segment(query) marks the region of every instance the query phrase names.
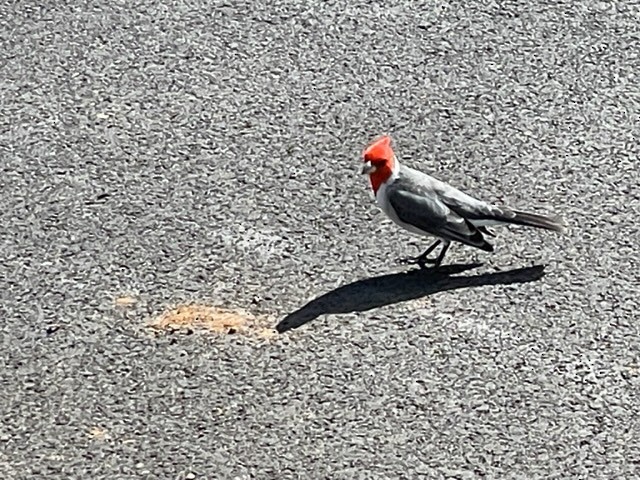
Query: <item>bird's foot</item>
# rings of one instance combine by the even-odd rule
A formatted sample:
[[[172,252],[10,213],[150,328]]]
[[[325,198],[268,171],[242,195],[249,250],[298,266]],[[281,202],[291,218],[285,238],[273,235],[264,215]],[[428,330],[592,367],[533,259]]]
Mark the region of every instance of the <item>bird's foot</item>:
[[[436,259],[431,259],[427,257],[437,246],[441,244],[442,240],[436,240],[429,248],[417,257],[410,257],[405,259],[401,259],[401,263],[408,264],[417,264],[421,269],[425,269],[427,264],[431,264],[435,268],[439,267],[441,263],[448,248],[449,244],[445,244],[442,250],[439,255]]]
[[[400,258],[398,263],[405,265],[418,265],[422,269],[427,269],[427,264],[431,265],[436,266],[436,260],[425,257],[419,256],[415,257]]]

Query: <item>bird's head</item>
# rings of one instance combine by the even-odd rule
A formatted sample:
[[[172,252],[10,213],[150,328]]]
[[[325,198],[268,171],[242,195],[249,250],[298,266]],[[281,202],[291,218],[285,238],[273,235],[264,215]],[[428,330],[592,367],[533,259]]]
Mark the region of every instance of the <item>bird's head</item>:
[[[391,147],[391,137],[386,135],[371,143],[363,152],[363,160],[364,164],[361,173],[369,175],[370,181],[375,194],[383,182],[385,182],[392,176],[396,163],[395,153]]]

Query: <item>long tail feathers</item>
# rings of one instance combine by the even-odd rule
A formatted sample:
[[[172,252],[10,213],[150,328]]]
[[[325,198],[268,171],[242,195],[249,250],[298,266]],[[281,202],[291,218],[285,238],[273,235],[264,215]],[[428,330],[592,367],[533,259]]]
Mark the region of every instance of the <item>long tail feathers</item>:
[[[550,217],[536,214],[513,210],[509,210],[499,219],[503,221],[514,224],[539,228],[555,231],[561,233],[565,231],[566,224],[560,217]]]

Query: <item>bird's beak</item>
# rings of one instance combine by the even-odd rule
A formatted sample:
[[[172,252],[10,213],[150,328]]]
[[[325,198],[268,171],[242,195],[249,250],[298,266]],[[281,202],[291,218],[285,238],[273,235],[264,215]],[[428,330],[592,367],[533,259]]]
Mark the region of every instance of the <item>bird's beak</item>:
[[[376,168],[374,165],[372,165],[370,161],[367,161],[364,165],[361,172],[363,174],[370,174],[374,172]]]

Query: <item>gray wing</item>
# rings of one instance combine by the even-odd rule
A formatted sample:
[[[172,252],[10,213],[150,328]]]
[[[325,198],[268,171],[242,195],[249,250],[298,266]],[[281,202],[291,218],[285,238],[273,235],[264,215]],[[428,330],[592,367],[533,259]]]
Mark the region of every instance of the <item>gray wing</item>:
[[[400,187],[409,191],[423,195],[431,195],[459,216],[474,223],[477,229],[482,233],[495,236],[484,227],[478,225],[479,221],[516,224],[562,232],[565,225],[562,219],[514,210],[504,206],[493,205],[473,197],[443,182],[421,172],[404,166],[398,179]]]
[[[493,247],[488,243],[480,231],[467,220],[456,213],[443,203],[436,193],[425,188],[418,192],[414,191],[399,179],[387,189],[388,201],[401,221],[414,226],[437,237],[452,241],[457,241],[467,245],[489,251],[493,251]]]
[[[440,201],[460,216],[470,220],[477,220],[490,219],[494,218],[496,214],[501,213],[497,207],[469,195],[452,186],[412,168],[403,166],[401,176],[399,180],[404,188],[422,194],[430,192],[437,196]]]

